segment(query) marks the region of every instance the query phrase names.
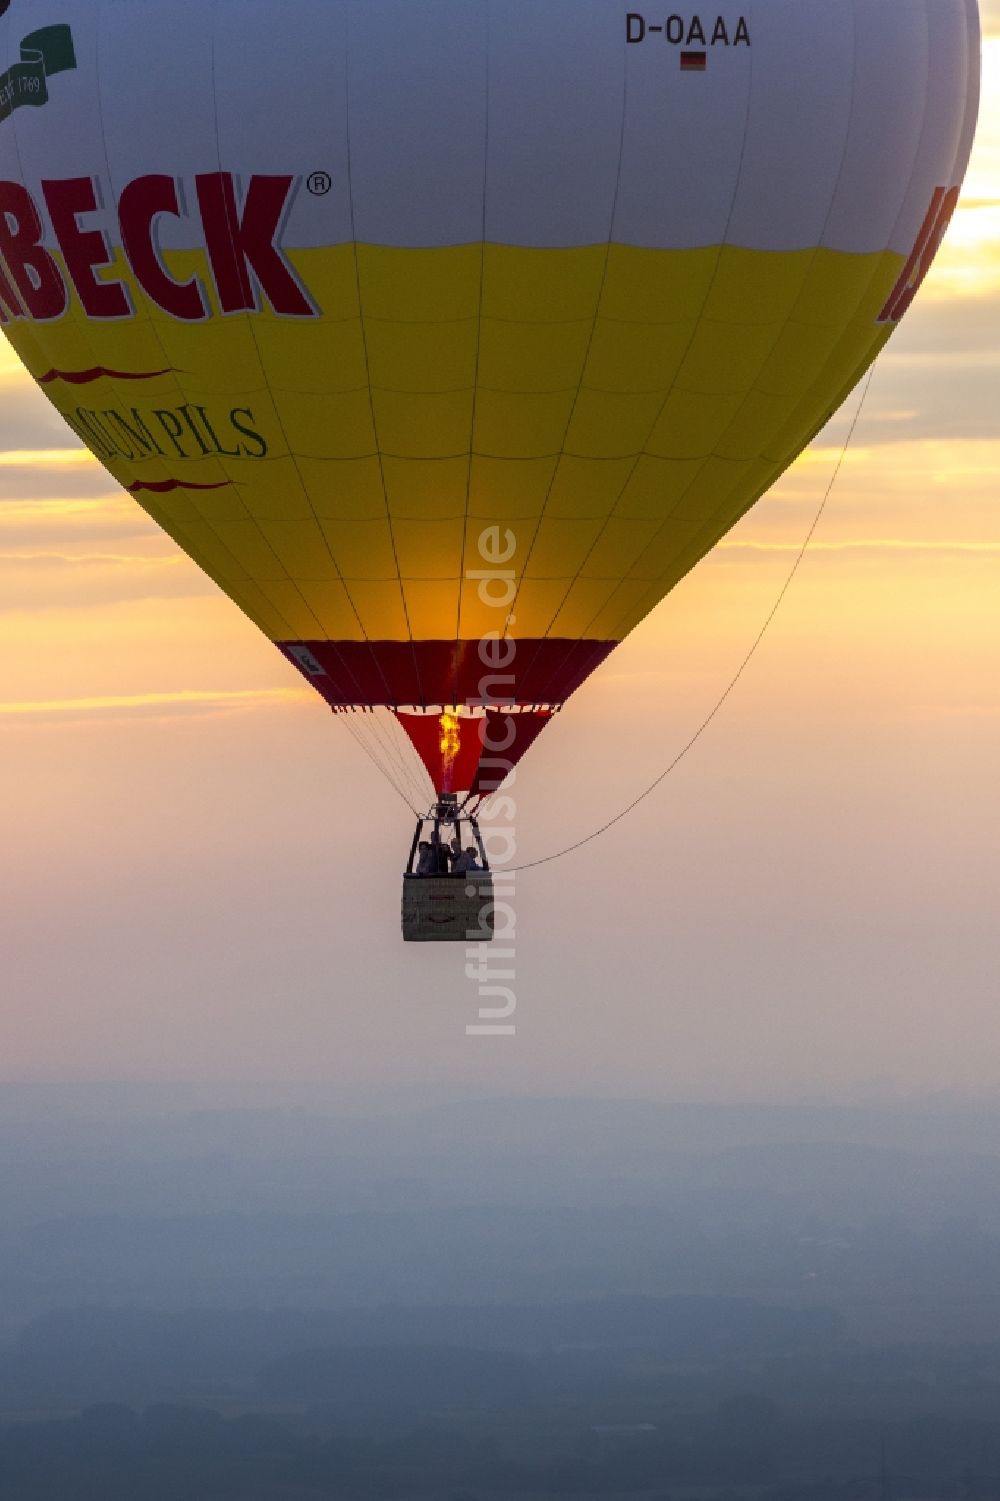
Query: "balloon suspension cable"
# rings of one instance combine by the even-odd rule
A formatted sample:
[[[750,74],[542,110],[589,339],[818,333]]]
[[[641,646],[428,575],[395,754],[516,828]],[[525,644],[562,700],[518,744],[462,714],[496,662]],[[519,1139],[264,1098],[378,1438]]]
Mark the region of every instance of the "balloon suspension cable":
[[[414,758],[412,746],[397,718],[388,710],[374,710],[373,719],[382,719],[384,731],[395,759],[411,810],[417,817],[421,808],[425,807],[433,793],[431,781],[422,764]]]
[[[344,724],[363,752],[410,810],[414,817],[420,816],[416,804],[426,803],[426,793],[397,741],[393,737],[393,726],[398,727],[394,718],[391,725],[380,723],[377,708],[370,711],[361,710],[360,714],[342,713],[337,716]]]
[[[383,732],[387,754],[394,760],[398,773],[406,790],[406,799],[413,813],[417,817],[417,809],[414,804],[422,806],[426,804],[430,785],[429,779],[421,766],[414,762],[411,744],[395,715],[387,709],[372,708],[371,722],[374,733]]]
[[[773,604],[757,634],[735,672],[714,705],[669,764],[652,782],[618,813],[592,832],[556,852],[511,868],[509,874],[528,870],[560,859],[594,841],[629,815],[657,789],[687,756],[710,726],[736,687],[757,651],[782,604],[805,556],[824,512],[840,473],[865,403],[874,371],[874,364],[868,370],[859,400],[835,466],[804,540]]]

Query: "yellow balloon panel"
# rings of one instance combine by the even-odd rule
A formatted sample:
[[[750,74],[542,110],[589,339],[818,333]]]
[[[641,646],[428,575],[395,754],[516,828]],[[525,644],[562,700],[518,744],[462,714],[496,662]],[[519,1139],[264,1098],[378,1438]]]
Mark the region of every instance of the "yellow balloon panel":
[[[512,634],[587,634],[592,591],[573,590],[576,579],[675,578],[677,558],[708,547],[760,494],[761,476],[788,463],[885,333],[875,317],[903,264],[898,255],[745,251],[523,250],[492,245],[433,251],[357,249],[356,301],[343,247],[292,254],[302,285],[330,289],[335,311],[295,327],[269,310],[188,328],[153,314],[133,322],[94,323],[76,301],[53,325],[11,325],[9,335],[35,373],[66,418],[140,502],[171,485],[191,502],[191,536],[223,588],[240,579],[283,587],[286,601],[306,586],[337,584],[336,601],[311,611],[340,632],[352,598],[373,639],[408,638],[405,586],[433,581],[440,608],[414,607],[426,630],[459,620],[467,516],[514,532],[513,577],[557,581],[512,628]],[[245,607],[269,634],[286,630],[287,607],[276,621],[273,589]],[[210,279],[205,261],[189,255],[174,273]],[[480,300],[496,314],[519,312],[510,323],[477,319]],[[94,368],[113,372],[76,386],[64,377]],[[630,628],[635,608],[615,622],[614,633]]]
[[[767,0],[656,20],[625,0],[259,0],[75,0],[64,20],[39,0],[0,5],[0,55],[13,60],[0,84],[0,321],[46,394],[113,474],[334,702],[466,702],[475,697],[480,634],[501,628],[534,664],[513,697],[558,702],[745,511],[826,420],[908,307],[947,227],[970,148],[977,107],[978,27],[975,0]]]

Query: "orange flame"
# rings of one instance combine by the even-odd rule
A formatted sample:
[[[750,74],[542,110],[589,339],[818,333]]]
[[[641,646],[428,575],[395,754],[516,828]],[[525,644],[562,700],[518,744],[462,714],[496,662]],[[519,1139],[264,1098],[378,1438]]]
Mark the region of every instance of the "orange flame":
[[[457,714],[445,712],[439,716],[440,735],[439,746],[442,756],[442,779],[445,790],[450,790],[450,783],[455,760],[460,750],[460,721]]]

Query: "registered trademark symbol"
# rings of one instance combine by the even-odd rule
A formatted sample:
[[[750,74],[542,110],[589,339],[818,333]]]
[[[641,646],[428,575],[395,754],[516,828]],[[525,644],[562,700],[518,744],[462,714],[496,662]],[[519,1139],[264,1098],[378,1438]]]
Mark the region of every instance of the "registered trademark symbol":
[[[309,193],[315,196],[322,196],[328,193],[332,186],[332,178],[326,171],[318,171],[312,173],[307,179],[306,185]]]

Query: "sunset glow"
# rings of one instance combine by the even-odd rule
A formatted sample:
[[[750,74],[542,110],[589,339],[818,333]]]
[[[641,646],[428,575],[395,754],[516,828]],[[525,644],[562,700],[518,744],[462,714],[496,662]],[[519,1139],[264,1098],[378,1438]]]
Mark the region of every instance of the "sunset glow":
[[[795,1011],[819,964],[829,967],[812,1053],[795,1076],[804,1092],[864,1073],[869,1055],[915,1088],[941,1070],[961,1088],[1000,1086],[996,1056],[974,1046],[990,973],[995,1007],[996,781],[1000,720],[1000,34],[985,38],[982,121],[962,201],[924,288],[878,363],[854,437],[803,565],[753,665],[681,772],[601,849],[532,876],[540,997],[581,986],[608,996],[621,982],[614,953],[578,957],[543,949],[542,934],[570,922],[604,932],[606,910],[646,934],[661,931],[660,876],[626,900],[605,878],[654,850],[670,881],[680,957],[642,949],[631,984],[649,998],[650,1088],[663,1068],[680,1091],[689,1077],[711,1088],[719,1029],[729,1028],[730,1076],[752,1090],[794,1050]],[[239,936],[205,962],[241,1022],[227,1037],[233,1071],[319,1069],[314,1036],[327,1038],[323,1067],[350,1043],[370,1073],[390,1026],[362,1004],[377,933],[395,942],[393,892],[353,865],[334,902],[330,866],[362,846],[396,879],[413,821],[353,740],[260,633],[99,468],[0,342],[0,752],[7,803],[4,846],[19,889],[8,919],[25,956],[21,983],[42,1024],[0,1021],[0,1039],[11,1070],[103,1068],[105,1039],[60,1001],[46,912],[90,887],[82,945],[117,942],[120,907],[140,931],[162,913],[161,966],[181,966],[166,1013],[116,994],[95,1004],[126,1068],[155,1074],[192,1067],[202,973],[179,937],[196,899]],[[568,844],[651,782],[720,696],[780,591],[841,456],[857,392],[782,480],[643,624],[547,730],[519,777],[525,858]],[[541,1015],[534,1022],[568,1077],[625,1067],[626,1048],[597,1002],[582,1020],[590,1051],[572,1038],[568,1011]],[[285,903],[281,944],[304,955],[331,932],[330,906],[359,946],[337,971],[345,1018],[334,1019],[327,959],[282,978],[267,929],[275,904]],[[728,1000],[679,1039],[660,1003],[665,974],[698,995],[705,964],[729,975]],[[789,976],[784,1011],[766,983],[742,1006],[747,934],[770,933]],[[912,1006],[866,984],[902,951]],[[274,1039],[291,992],[312,997],[297,1025]],[[397,1055],[421,1055],[415,1013],[405,1014]],[[411,982],[434,1006],[443,967]],[[779,1039],[770,1062],[750,1063],[764,1033]],[[383,962],[403,995],[411,984],[397,956]],[[719,940],[715,909],[724,910],[733,949]],[[824,923],[843,924],[844,942],[833,946]],[[946,1019],[934,1006],[945,990],[954,1008]],[[439,1066],[462,1073],[443,1043]]]

